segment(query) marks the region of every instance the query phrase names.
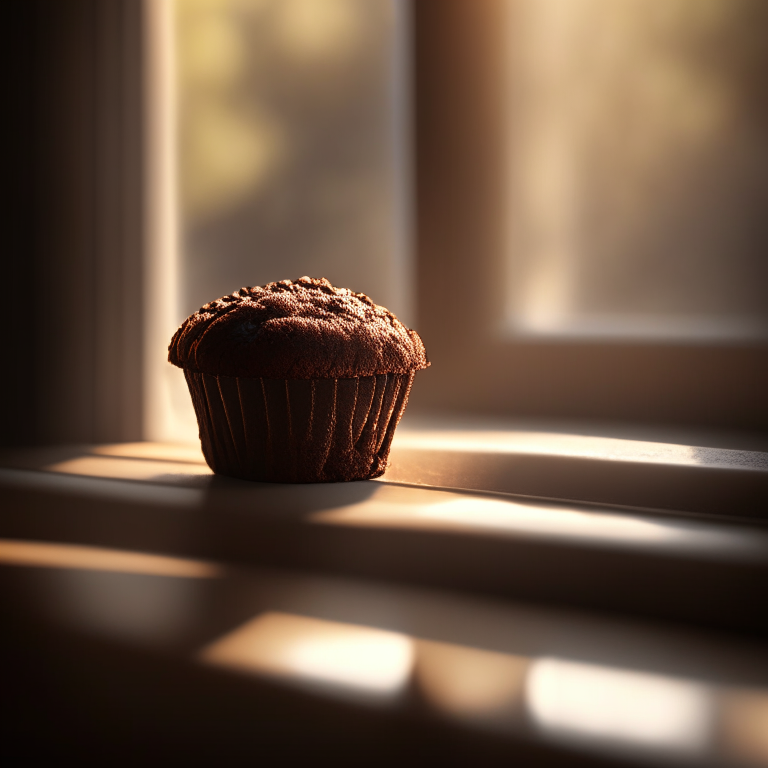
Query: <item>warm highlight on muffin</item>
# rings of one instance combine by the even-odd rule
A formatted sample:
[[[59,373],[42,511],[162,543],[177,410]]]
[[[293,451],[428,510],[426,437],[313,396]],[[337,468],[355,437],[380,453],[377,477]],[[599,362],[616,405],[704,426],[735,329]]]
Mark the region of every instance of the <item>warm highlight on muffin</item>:
[[[367,295],[333,287],[326,279],[303,277],[295,281],[286,280],[259,287],[245,287],[230,295],[206,305],[187,319],[174,336],[169,349],[169,362],[188,370],[225,376],[300,379],[323,378],[346,378],[408,372],[427,367],[425,349],[417,333],[405,328],[390,311],[374,303]]]

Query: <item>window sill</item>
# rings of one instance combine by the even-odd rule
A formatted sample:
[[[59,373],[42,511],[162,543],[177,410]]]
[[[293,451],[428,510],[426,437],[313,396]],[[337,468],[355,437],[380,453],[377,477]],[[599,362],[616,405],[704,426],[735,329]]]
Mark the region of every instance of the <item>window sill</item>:
[[[407,420],[397,435],[385,480],[392,482],[543,498],[718,516],[734,519],[745,518],[768,519],[768,439],[764,435],[580,423],[526,422],[436,417]]]
[[[63,541],[386,580],[744,631],[763,633],[762,622],[756,611],[768,579],[768,533],[763,526],[768,483],[768,454],[731,449],[692,449],[677,445],[528,431],[513,433],[424,429],[424,424],[402,430],[393,446],[390,470],[378,481],[314,486],[257,484],[213,475],[204,463],[198,447],[147,443],[38,449],[7,454],[0,475],[4,494],[12,500],[0,535],[17,539]]]
[[[74,708],[87,754],[114,751],[114,741],[99,745],[87,726],[97,715],[100,679],[120,693],[118,721],[136,723],[126,742],[162,755],[165,764],[191,764],[210,749],[194,735],[211,732],[240,758],[249,753],[254,724],[243,713],[257,711],[262,722],[327,722],[319,735],[303,727],[304,744],[363,759],[373,742],[394,745],[380,756],[388,765],[416,745],[442,763],[461,754],[499,759],[558,765],[625,764],[768,764],[760,722],[768,708],[768,675],[760,610],[768,577],[768,534],[762,520],[706,516],[700,506],[677,512],[531,497],[558,494],[588,475],[581,488],[597,489],[600,476],[609,476],[624,502],[642,485],[638,472],[691,466],[674,458],[674,448],[617,444],[613,455],[588,456],[598,443],[542,437],[531,451],[532,432],[496,436],[430,434],[423,425],[403,426],[387,475],[375,482],[283,487],[212,476],[196,447],[146,443],[19,450],[3,456],[0,483],[6,512],[0,525],[0,575],[11,625],[21,633],[8,652],[28,665],[35,689],[54,690],[33,706],[55,735],[62,708]],[[591,707],[591,686],[605,684],[622,712],[644,690],[655,703],[679,691],[702,733],[675,726],[648,737],[629,715],[585,724],[572,712],[547,709],[547,680],[553,675]],[[291,666],[280,653],[286,643],[330,636],[392,647],[391,677],[368,678],[369,664],[352,680],[345,660],[336,679],[332,664]],[[764,483],[766,474],[760,455],[746,468],[721,451],[694,467],[734,494],[745,471]],[[75,674],[78,686],[47,688],[40,665],[60,681]],[[347,724],[368,735],[358,743],[349,741]],[[168,705],[149,716],[142,714],[157,697]],[[22,698],[29,687],[26,677],[17,685]],[[396,659],[409,661],[400,678]],[[499,463],[483,475],[489,457]]]

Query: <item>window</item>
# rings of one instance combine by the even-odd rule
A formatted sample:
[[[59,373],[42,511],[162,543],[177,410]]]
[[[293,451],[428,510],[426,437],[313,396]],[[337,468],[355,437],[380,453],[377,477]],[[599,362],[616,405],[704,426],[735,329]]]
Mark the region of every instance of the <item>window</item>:
[[[372,295],[420,330],[434,364],[418,378],[409,412],[428,409],[527,417],[679,424],[761,430],[768,426],[765,302],[764,158],[767,129],[759,93],[765,11],[759,2],[674,3],[610,3],[610,14],[595,0],[574,2],[561,25],[557,1],[467,3],[460,0],[367,3],[328,0],[322,22],[306,22],[314,2],[183,2],[176,56],[172,2],[112,3],[96,10],[83,0],[76,13],[93,19],[87,34],[59,9],[56,24],[38,25],[33,93],[51,95],[35,104],[42,128],[30,133],[36,163],[34,196],[43,225],[21,241],[37,255],[17,264],[20,285],[55,284],[52,321],[43,312],[13,334],[19,368],[35,371],[35,388],[18,379],[10,382],[19,410],[9,415],[8,440],[83,440],[194,437],[194,424],[183,381],[165,362],[164,348],[177,324],[207,298],[235,289],[239,283],[319,271]],[[660,121],[648,172],[632,150],[618,141],[599,158],[597,133],[588,127],[618,113],[623,80],[602,83],[586,122],[542,132],[544,124],[574,121],[594,77],[616,59],[627,73],[638,59],[654,61],[656,78],[672,78],[688,106],[671,122]],[[670,132],[691,130],[685,110],[711,121],[697,149],[674,164],[680,195],[665,190],[678,151]],[[663,111],[678,99],[667,92],[640,98],[646,75],[627,75],[629,112]],[[711,269],[677,317],[680,279],[706,248]],[[640,239],[628,223],[636,183],[616,182],[616,167],[628,178],[661,184],[663,195],[644,191],[637,207]],[[533,47],[558,42],[551,78],[538,87]],[[581,51],[592,40],[614,38],[633,43],[583,59]],[[580,84],[570,102],[558,102],[558,79],[565,70]],[[556,191],[538,202],[534,177],[551,167]],[[696,207],[672,216],[657,200],[686,199],[696,189]],[[563,166],[568,157],[587,168],[569,174],[578,187],[566,195]],[[186,33],[200,41],[199,58],[182,66]],[[602,210],[611,210],[611,232],[585,226]],[[280,44],[250,45],[248,35],[268,33]],[[537,101],[521,92],[527,82],[548,96]],[[676,288],[652,295],[647,286],[661,282]],[[581,227],[579,237],[566,233],[569,216]],[[324,46],[333,52],[323,70],[317,64]],[[183,116],[179,144],[174,143],[176,112]],[[670,258],[661,232],[679,244]],[[699,211],[706,222],[706,238],[695,229]],[[697,321],[716,292],[705,327]],[[20,293],[12,317],[27,315]],[[357,113],[351,105],[362,92],[369,96]],[[304,183],[301,169],[311,168],[315,184]],[[632,279],[615,266],[630,263]],[[648,254],[657,267],[641,267]]]
[[[768,261],[764,257],[768,236],[762,213],[768,193],[765,159],[768,148],[768,122],[758,76],[768,65],[762,33],[768,14],[749,2],[614,2],[610,0],[545,1],[512,3],[507,10],[508,173],[507,184],[509,282],[505,314],[510,333],[519,335],[683,342],[743,342],[768,337],[768,308],[763,287],[768,281]]]

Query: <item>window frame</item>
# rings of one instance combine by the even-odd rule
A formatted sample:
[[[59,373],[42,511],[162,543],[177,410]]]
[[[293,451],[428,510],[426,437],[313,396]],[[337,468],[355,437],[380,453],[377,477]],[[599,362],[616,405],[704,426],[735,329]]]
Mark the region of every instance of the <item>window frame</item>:
[[[677,424],[749,430],[768,430],[768,346],[764,341],[658,341],[517,337],[499,332],[504,312],[505,231],[514,212],[503,209],[506,165],[505,123],[508,118],[503,100],[507,15],[510,4],[502,0],[473,3],[451,0],[439,3],[415,0],[413,7],[415,118],[416,238],[418,281],[418,324],[433,366],[420,376],[412,398],[414,408],[486,413],[513,416],[622,421],[636,423]]]
[[[7,286],[8,347],[3,382],[7,394],[0,439],[6,445],[134,440],[142,436],[143,393],[144,265],[145,116],[144,83],[146,64],[144,47],[145,1],[123,0],[72,0],[66,3],[28,0],[14,27],[28,55],[13,76],[20,142],[12,153],[20,177],[13,186],[15,202],[21,210],[11,218],[11,276]]]

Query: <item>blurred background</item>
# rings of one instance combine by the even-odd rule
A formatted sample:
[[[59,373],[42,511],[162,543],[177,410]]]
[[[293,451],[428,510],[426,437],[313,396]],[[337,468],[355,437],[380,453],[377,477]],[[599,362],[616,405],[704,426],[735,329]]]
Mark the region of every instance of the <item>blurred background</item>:
[[[245,281],[250,286],[306,274],[327,276],[335,285],[365,287],[405,320],[410,285],[408,235],[404,230],[411,206],[406,174],[410,165],[408,114],[408,48],[405,4],[388,0],[329,0],[319,3],[308,0],[176,0],[175,17],[178,105],[181,312],[185,317],[216,296],[225,295]]]
[[[762,214],[768,194],[768,103],[764,97],[760,73],[768,69],[768,54],[763,37],[768,17],[764,4],[740,0],[691,1],[529,0],[510,4],[509,61],[510,213],[508,314],[514,330],[537,333],[678,339],[765,338],[768,327],[766,304],[768,226]]]
[[[136,439],[195,440],[196,426],[181,372],[165,364],[165,349],[178,323],[204,303],[241,287],[309,274],[367,293],[421,333],[433,363],[414,387],[412,409],[515,417],[712,426],[751,431],[768,427],[766,342],[768,338],[768,107],[762,82],[768,67],[768,6],[760,0],[409,0],[162,0],[58,3],[35,0],[17,9],[34,65],[15,82],[23,137],[34,160],[18,166],[18,259],[8,283],[15,376],[6,382],[17,406],[7,417],[6,442]],[[38,311],[28,313],[29,291],[35,291]]]
[[[10,729],[28,757],[65,746],[96,764],[134,764],[151,754],[167,764],[248,763],[271,750],[304,758],[347,743],[361,762],[402,760],[425,748],[449,761],[539,764],[768,765],[768,673],[759,605],[766,578],[763,452],[725,449],[764,446],[768,426],[768,113],[768,1],[748,0],[9,0],[22,55],[8,77],[18,143],[10,145],[9,258],[4,261],[3,444],[45,446],[11,453],[3,472],[2,598],[10,619],[2,637],[14,704]],[[167,346],[179,323],[204,303],[242,287],[307,274],[368,294],[421,333],[433,365],[415,381],[400,454],[411,475],[390,467],[386,483],[255,486],[211,474],[200,458],[193,412],[182,372],[167,363]]]

